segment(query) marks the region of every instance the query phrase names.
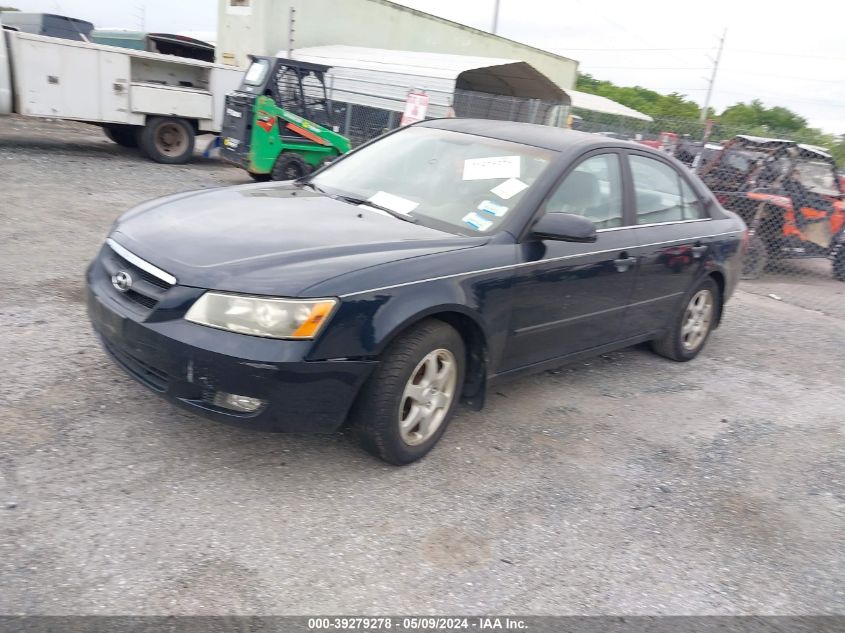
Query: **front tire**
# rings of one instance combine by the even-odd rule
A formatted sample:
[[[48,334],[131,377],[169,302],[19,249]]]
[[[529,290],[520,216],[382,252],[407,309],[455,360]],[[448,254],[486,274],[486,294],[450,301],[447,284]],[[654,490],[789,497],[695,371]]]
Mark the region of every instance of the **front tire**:
[[[112,141],[121,146],[129,148],[134,148],[138,146],[138,129],[136,126],[124,125],[112,125],[108,126],[104,126],[103,130],[106,136]]]
[[[254,181],[259,182],[266,182],[271,180],[271,174],[267,173],[260,173],[248,171],[248,173]]]
[[[685,362],[693,359],[700,353],[719,317],[720,305],[720,294],[718,286],[710,276],[703,280],[685,297],[680,309],[667,333],[651,343],[652,349],[657,354],[676,361]]]
[[[193,127],[183,119],[171,117],[151,117],[138,135],[138,144],[142,154],[158,163],[169,164],[185,164],[193,157],[195,141],[195,132]]]
[[[444,433],[459,400],[465,373],[465,348],[462,338],[454,328],[438,320],[428,319],[403,334],[384,351],[377,369],[364,386],[352,411],[351,420],[362,446],[369,452],[387,462],[396,465],[405,465],[420,459],[431,450]]]
[[[275,181],[282,181],[295,180],[308,174],[311,170],[307,162],[298,154],[291,152],[281,152],[277,158],[271,172],[271,179]]]

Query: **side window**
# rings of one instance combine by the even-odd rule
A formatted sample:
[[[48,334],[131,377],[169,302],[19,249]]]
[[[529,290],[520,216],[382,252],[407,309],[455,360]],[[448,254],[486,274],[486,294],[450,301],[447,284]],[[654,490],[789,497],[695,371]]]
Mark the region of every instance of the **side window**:
[[[622,226],[622,190],[619,158],[617,154],[601,154],[589,158],[580,163],[562,182],[547,201],[545,207],[545,213],[566,213],[584,216],[592,220],[598,228],[609,228]]]
[[[704,211],[704,205],[697,195],[683,178],[680,178],[681,187],[683,202],[683,220],[703,219],[708,217]]]
[[[663,162],[642,156],[630,155],[630,162],[633,179],[636,206],[636,224],[647,224],[678,221],[684,220],[684,200],[681,193],[681,179],[676,170]]]

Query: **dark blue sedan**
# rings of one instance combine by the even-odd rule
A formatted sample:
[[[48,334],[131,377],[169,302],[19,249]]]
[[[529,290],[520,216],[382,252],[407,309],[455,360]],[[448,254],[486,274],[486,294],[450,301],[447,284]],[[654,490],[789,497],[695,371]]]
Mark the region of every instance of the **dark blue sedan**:
[[[146,203],[120,217],[87,274],[89,315],[106,352],[138,381],[176,403],[218,420],[266,430],[327,433],[349,421],[368,450],[392,464],[406,464],[424,456],[441,437],[459,400],[480,409],[491,386],[501,380],[646,341],[661,355],[680,362],[696,357],[723,316],[724,305],[736,286],[746,230],[738,216],[723,209],[698,179],[671,157],[637,144],[548,127],[495,121],[448,119],[412,125],[359,148],[304,180],[180,194]]]

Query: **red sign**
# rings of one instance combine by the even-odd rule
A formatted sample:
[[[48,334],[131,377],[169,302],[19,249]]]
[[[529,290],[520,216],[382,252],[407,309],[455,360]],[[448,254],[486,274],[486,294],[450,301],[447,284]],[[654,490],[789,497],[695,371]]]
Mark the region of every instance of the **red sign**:
[[[409,92],[407,97],[404,112],[400,124],[402,126],[424,120],[429,103],[429,97],[426,93]]]

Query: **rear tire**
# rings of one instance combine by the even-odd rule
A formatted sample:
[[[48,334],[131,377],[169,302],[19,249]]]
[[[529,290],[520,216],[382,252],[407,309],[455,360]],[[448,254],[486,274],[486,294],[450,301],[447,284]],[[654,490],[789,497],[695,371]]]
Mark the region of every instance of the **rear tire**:
[[[193,157],[195,141],[195,130],[185,119],[172,117],[151,117],[138,134],[138,144],[142,154],[156,162],[167,164],[185,164]]]
[[[718,284],[710,277],[706,277],[686,295],[668,331],[662,337],[651,342],[652,351],[662,356],[680,362],[686,362],[696,357],[704,347],[714,326],[718,321],[721,305],[721,300]]]
[[[462,338],[454,328],[436,319],[428,319],[400,336],[382,353],[378,367],[362,388],[350,417],[358,438],[365,450],[391,464],[404,465],[420,459],[430,451],[443,435],[459,400],[464,381],[465,363],[465,348]]]
[[[298,154],[291,152],[281,152],[275,162],[271,174],[271,180],[278,181],[296,180],[310,173],[311,169],[307,162]]]
[[[134,148],[138,146],[138,129],[136,126],[120,125],[103,126],[103,131],[108,138],[115,143],[121,146],[129,148]]]

